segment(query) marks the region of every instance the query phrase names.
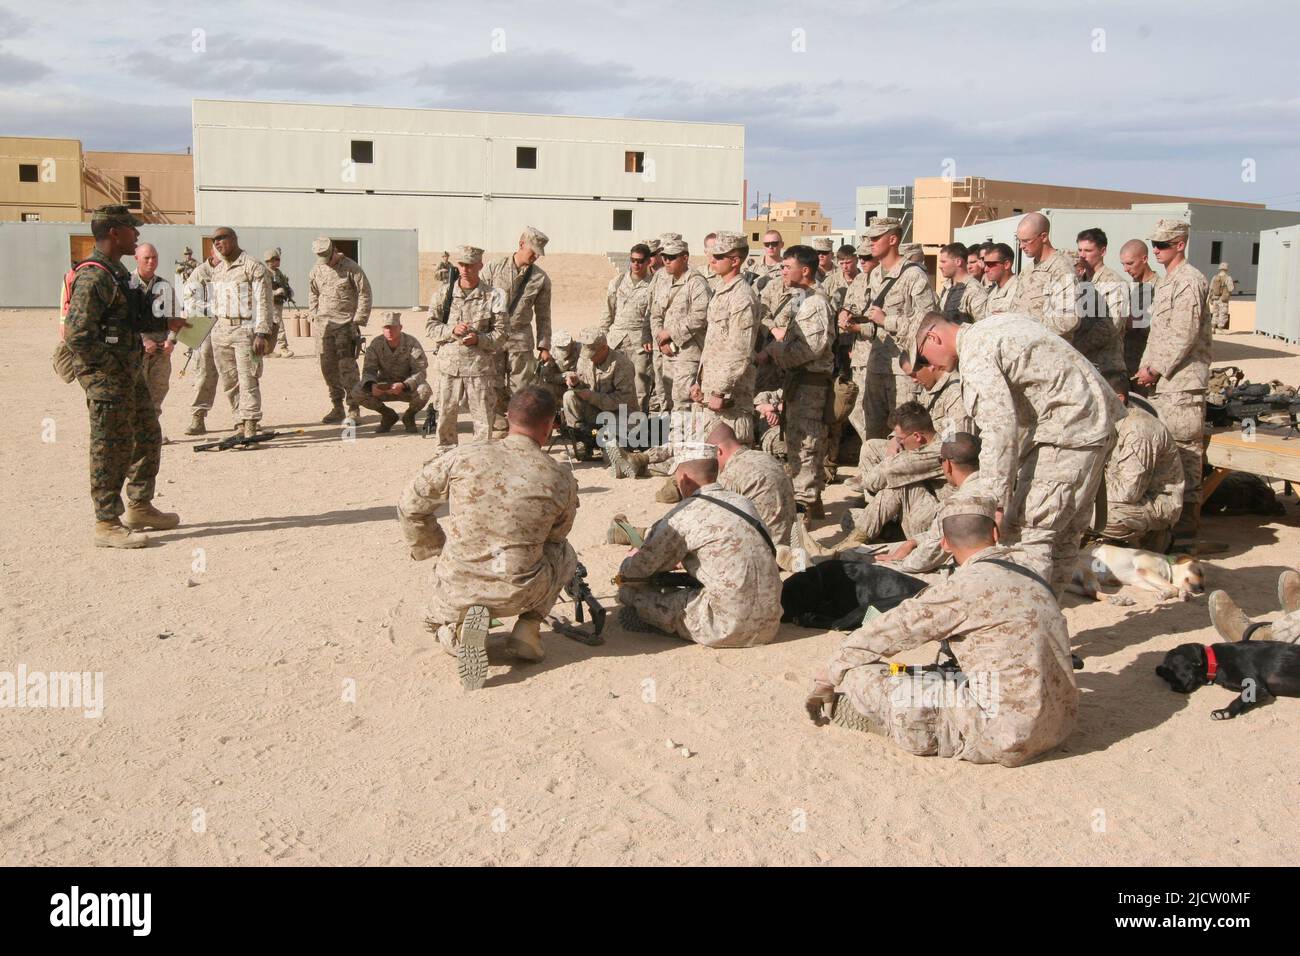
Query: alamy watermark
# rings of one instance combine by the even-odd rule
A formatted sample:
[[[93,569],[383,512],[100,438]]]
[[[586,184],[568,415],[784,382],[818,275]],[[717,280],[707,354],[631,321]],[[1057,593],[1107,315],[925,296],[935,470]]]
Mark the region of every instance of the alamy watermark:
[[[102,672],[29,671],[25,664],[19,664],[15,672],[0,671],[0,707],[23,708],[60,708],[81,709],[86,719],[98,719],[103,715],[104,693],[104,676]]]

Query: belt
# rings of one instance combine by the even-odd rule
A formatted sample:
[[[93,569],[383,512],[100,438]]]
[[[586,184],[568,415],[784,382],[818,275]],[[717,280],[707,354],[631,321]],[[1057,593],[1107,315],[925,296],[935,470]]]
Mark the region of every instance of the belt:
[[[225,317],[225,320],[230,326],[235,327],[247,324],[251,325],[254,320],[250,319]]]

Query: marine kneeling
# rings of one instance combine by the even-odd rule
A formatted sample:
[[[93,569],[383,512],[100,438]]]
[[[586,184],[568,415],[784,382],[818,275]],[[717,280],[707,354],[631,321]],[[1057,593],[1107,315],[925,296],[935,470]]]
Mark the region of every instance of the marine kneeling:
[[[845,640],[816,680],[805,707],[815,723],[825,724],[828,716],[843,727],[880,734],[914,755],[955,757],[974,762],[1018,766],[1060,745],[1075,728],[1078,706],[1067,627],[1049,584],[1020,564],[1021,553],[997,546],[995,518],[997,504],[993,498],[953,495],[941,510],[942,545],[961,566],[949,577],[864,624]],[[903,668],[887,660],[894,655],[936,641],[949,641],[957,663]]]
[[[619,621],[626,630],[660,631],[712,647],[744,647],[769,643],[779,630],[781,582],[774,543],[748,498],[719,486],[716,446],[688,442],[681,446],[669,470],[683,500],[652,526],[642,546],[623,561],[618,578]],[[671,574],[680,565],[686,570],[684,575]]]
[[[398,508],[400,525],[414,560],[435,559],[426,623],[445,650],[457,658],[461,682],[466,689],[482,688],[488,670],[487,637],[492,618],[519,615],[506,642],[506,650],[519,660],[540,661],[545,656],[539,629],[564,587],[572,582],[578,558],[567,540],[578,506],[577,483],[572,474],[541,450],[549,438],[556,411],[554,396],[544,388],[532,385],[516,392],[507,406],[508,436],[501,441],[450,446],[444,454],[426,464],[402,493]],[[449,508],[445,535],[434,513],[445,504]]]

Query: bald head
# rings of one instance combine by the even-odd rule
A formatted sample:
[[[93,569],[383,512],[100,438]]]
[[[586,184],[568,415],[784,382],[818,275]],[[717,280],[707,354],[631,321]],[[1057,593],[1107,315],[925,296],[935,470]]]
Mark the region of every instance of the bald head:
[[[1025,214],[1017,226],[1017,241],[1023,253],[1038,262],[1050,258],[1054,250],[1049,238],[1050,223],[1045,216],[1037,212]]]
[[[1031,212],[1023,216],[1017,227],[1017,237],[1023,239],[1050,231],[1050,223],[1046,216],[1038,212]]]
[[[716,425],[708,434],[706,438],[707,443],[716,446],[721,450],[734,448],[739,445],[736,434],[731,426],[724,422]]]
[[[716,458],[709,458],[684,462],[677,467],[676,472],[677,476],[683,476],[688,479],[698,488],[716,482],[718,475],[718,462]]]
[[[1141,239],[1131,239],[1121,247],[1120,256],[1121,265],[1126,273],[1133,279],[1139,281],[1145,276],[1149,268],[1148,259],[1148,247]]]
[[[156,273],[159,260],[156,247],[149,243],[143,242],[137,244],[134,254],[137,271],[141,277],[146,280],[152,279]]]

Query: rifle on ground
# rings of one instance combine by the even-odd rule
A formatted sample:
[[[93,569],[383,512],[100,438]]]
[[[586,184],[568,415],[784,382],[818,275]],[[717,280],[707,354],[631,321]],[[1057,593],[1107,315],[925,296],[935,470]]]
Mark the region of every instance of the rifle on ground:
[[[586,582],[587,571],[584,565],[579,561],[576,566],[573,578],[565,587],[565,591],[574,601],[574,616],[579,625],[584,623],[584,606],[590,610],[592,618],[592,630],[590,634],[569,623],[566,619],[552,615],[548,616],[548,620],[556,630],[566,636],[592,646],[604,644],[604,639],[600,637],[603,629],[607,612],[599,602]]]
[[[703,589],[703,584],[692,575],[686,572],[660,571],[644,577],[626,577],[617,573],[612,580],[613,585],[632,584],[647,584],[654,587],[665,588],[680,588]]]
[[[421,431],[423,437],[432,437],[436,436],[437,430],[437,410],[431,404],[427,409],[426,416]]]
[[[287,434],[302,434],[303,430],[299,429],[292,432],[275,431],[261,432],[251,437],[244,437],[241,432],[237,432],[219,441],[203,443],[193,446],[193,451],[198,452],[213,450],[221,451],[228,450],[237,446],[251,446],[263,442],[269,441]]]

